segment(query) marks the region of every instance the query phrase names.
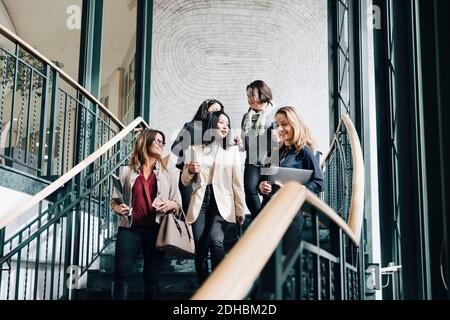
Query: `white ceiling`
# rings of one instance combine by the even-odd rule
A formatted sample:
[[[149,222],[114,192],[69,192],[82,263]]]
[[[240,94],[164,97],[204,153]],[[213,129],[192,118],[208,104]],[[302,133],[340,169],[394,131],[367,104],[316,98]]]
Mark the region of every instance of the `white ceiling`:
[[[72,5],[76,5],[81,8],[82,0],[2,0],[9,14],[18,36],[25,40],[51,60],[57,60],[64,64],[64,70],[77,81],[78,75],[78,66],[80,42],[80,30],[71,30],[65,25],[70,14],[66,13],[67,8]],[[135,0],[105,0],[104,5],[104,19],[102,63],[102,80],[103,84],[110,77],[116,68],[120,67],[136,28],[136,15]]]

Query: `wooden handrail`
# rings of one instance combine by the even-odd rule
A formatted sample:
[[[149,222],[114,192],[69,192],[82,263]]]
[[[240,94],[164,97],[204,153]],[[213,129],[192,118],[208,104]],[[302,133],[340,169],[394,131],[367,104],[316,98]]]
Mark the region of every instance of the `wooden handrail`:
[[[12,41],[20,44],[20,46],[24,48],[31,53],[39,58],[40,60],[54,69],[60,74],[62,78],[78,89],[80,91],[90,100],[98,105],[101,110],[109,116],[112,120],[121,130],[125,128],[124,124],[119,120],[96,98],[77,82],[42,54],[30,45],[7,28],[0,24],[0,33]]]
[[[103,155],[117,143],[124,138],[134,129],[139,125],[143,124],[148,128],[148,124],[140,117],[138,117],[126,127],[106,143],[93,153],[55,181],[34,196],[22,205],[15,209],[10,213],[0,218],[0,230],[12,221],[18,218],[26,212],[60,188],[64,186],[64,184],[73,178],[79,173]]]
[[[344,114],[342,118],[348,132],[351,149],[353,170],[352,183],[352,191],[351,200],[347,224],[356,236],[357,246],[359,246],[361,235],[361,230],[363,221],[364,209],[365,178],[364,175],[364,163],[360,141],[358,135],[354,126],[348,115]]]
[[[272,255],[292,221],[303,205],[307,203],[319,210],[347,234],[352,241],[356,244],[356,236],[344,221],[329,207],[303,186],[296,182],[289,182],[279,190],[252,223],[238,243],[233,248],[192,298],[194,300],[215,300],[220,299],[230,300],[243,299]]]

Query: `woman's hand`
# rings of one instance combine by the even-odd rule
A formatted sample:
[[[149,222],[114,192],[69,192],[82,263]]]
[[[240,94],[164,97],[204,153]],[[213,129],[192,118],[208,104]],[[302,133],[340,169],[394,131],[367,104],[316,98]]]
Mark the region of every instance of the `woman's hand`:
[[[201,172],[201,165],[197,162],[190,162],[188,165],[188,170],[190,174],[197,174]]]
[[[238,146],[240,152],[241,152],[245,151],[245,147],[242,139],[238,136],[237,136],[233,138],[233,141],[234,145]]]
[[[179,206],[177,202],[169,200],[161,200],[155,208],[156,208],[157,212],[165,214],[166,213],[170,212],[174,212],[178,211]]]
[[[272,188],[271,184],[267,181],[263,181],[262,183],[261,181],[260,187],[259,185],[260,190],[263,195],[267,195],[271,193],[272,192]]]
[[[242,140],[239,136],[235,136],[233,139],[233,143],[241,148],[242,146],[243,148],[243,144]]]
[[[237,223],[241,225],[243,225],[245,218],[245,216],[236,216],[236,223]]]
[[[130,209],[127,205],[123,204],[115,204],[113,208],[114,212],[118,214],[118,215],[125,216],[130,215]]]

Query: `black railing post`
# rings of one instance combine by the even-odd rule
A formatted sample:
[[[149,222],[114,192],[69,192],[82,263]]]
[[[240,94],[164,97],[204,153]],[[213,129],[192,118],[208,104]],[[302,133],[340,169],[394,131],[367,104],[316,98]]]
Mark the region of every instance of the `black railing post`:
[[[27,107],[27,114],[25,139],[24,161],[27,165],[28,163],[28,152],[29,148],[31,153],[31,148],[30,143],[31,139],[30,138],[30,123],[31,105],[33,90],[33,80],[34,72],[33,68],[30,68],[30,79],[28,100]]]
[[[73,231],[74,233],[73,238],[73,242],[72,249],[73,247],[72,261],[72,265],[80,267],[81,270],[83,267],[80,262],[80,244],[81,240],[80,236],[81,232],[81,213],[82,215],[81,206],[81,195],[83,191],[81,176],[81,173],[74,178],[75,182],[74,187],[75,192],[72,193],[75,194],[73,201],[79,201],[75,208],[75,213],[74,211],[75,216],[73,222]]]
[[[41,105],[41,115],[40,119],[39,140],[39,144],[38,167],[38,176],[43,177],[45,173],[43,166],[44,166],[46,150],[45,148],[46,142],[46,133],[47,129],[46,125],[47,121],[47,109],[48,91],[50,80],[50,69],[49,65],[45,65],[45,79],[43,79],[43,83]]]
[[[33,300],[37,300],[38,291],[39,275],[40,255],[41,236],[40,235],[36,238],[35,255],[35,261],[34,263],[35,271],[33,287]],[[40,203],[38,207],[39,209],[38,208],[39,215],[41,215],[42,209],[42,203]],[[38,224],[37,228],[39,229],[41,226],[41,222],[42,216],[38,219]]]
[[[0,229],[0,257],[3,257],[4,251],[5,232],[5,228],[1,228],[3,229]],[[1,280],[1,276],[0,278]]]
[[[357,273],[358,271],[359,289],[359,299],[361,300],[365,300],[366,298],[366,283],[365,278],[366,252],[365,254],[366,246],[366,242],[365,238],[366,232],[366,219],[364,219],[363,226],[361,229],[360,247],[359,247],[357,252],[359,261],[355,261],[358,263],[358,268]]]
[[[0,258],[2,258],[4,253],[5,234],[5,228],[1,228],[3,229],[0,229]],[[0,264],[0,290],[2,286],[1,284],[2,282],[3,268],[3,264]]]
[[[150,122],[151,94],[151,68],[152,44],[153,8],[153,0],[137,1],[137,19],[136,42],[135,75],[136,82],[135,87],[135,103],[134,118],[141,116],[145,121]]]
[[[297,277],[298,277],[295,285],[296,297],[297,300],[302,300],[302,289],[303,289],[302,285],[303,269],[302,264],[303,252],[302,252],[296,257],[297,261],[296,273]],[[301,241],[300,244],[301,246]]]
[[[320,259],[320,255],[318,251],[316,254],[316,259],[314,269],[314,273],[315,287],[316,289],[314,294],[315,296],[315,300],[321,300],[321,280]],[[314,243],[318,250],[319,248],[320,250],[320,244],[319,221],[319,217],[316,211],[316,210],[313,209],[311,213],[312,213],[312,234]]]
[[[1,228],[3,229],[0,229],[0,260],[3,256],[5,243],[5,228]],[[2,287],[2,282],[3,268],[3,264],[0,264],[0,290]]]
[[[72,249],[72,242],[73,226],[73,222],[74,210],[71,210],[67,215],[66,229],[65,248],[64,253],[65,251],[64,260],[64,267],[63,274],[64,272],[63,298],[64,300],[68,300],[71,295],[69,293],[70,289],[68,283],[69,278],[68,274],[70,265],[71,267]]]
[[[18,79],[18,74],[19,58],[20,48],[18,44],[16,44],[15,53],[15,59],[14,74],[13,87],[11,103],[12,103],[11,108],[10,120],[11,126],[10,125],[9,146],[9,155],[11,159],[14,158],[14,152],[13,148],[12,137],[14,129],[14,112],[16,100],[16,96]],[[12,162],[11,165],[12,167]]]
[[[346,252],[345,237],[344,233],[341,228],[340,230],[339,228],[339,236],[340,254],[339,258],[340,266],[340,272],[341,284],[342,300],[347,300],[348,298],[348,292],[347,288],[348,282],[346,263]]]
[[[79,245],[77,241],[79,241],[79,233],[77,221],[79,209],[77,204],[67,215],[67,220],[65,246],[64,271],[64,286],[63,295],[64,299],[74,298],[71,292],[73,288],[71,284],[68,283],[69,279],[69,275],[70,267],[74,266],[78,267],[78,251]],[[72,179],[69,183],[67,187],[67,192],[70,192],[70,203],[77,201],[76,186],[74,179]]]
[[[57,230],[58,220],[55,220],[51,227],[53,227],[51,247],[52,248],[50,276],[50,291],[49,296],[51,300],[54,300],[55,273],[56,257],[56,252]],[[60,212],[61,204],[61,199],[64,192],[62,189],[56,196],[56,201],[54,204],[53,209],[54,207],[52,220],[53,219],[58,216],[59,216]],[[46,240],[49,241],[49,239]],[[59,299],[59,297],[56,298]]]
[[[275,288],[274,286],[275,292],[275,300],[282,300],[283,296],[283,272],[282,263],[283,265],[282,258],[282,244],[282,240],[273,254],[274,260],[274,278]]]
[[[47,152],[48,157],[47,164],[47,175],[49,179],[52,175],[52,171],[53,161],[52,159],[54,154],[55,134],[55,126],[56,108],[58,89],[58,84],[59,74],[55,71],[53,71],[52,88],[51,99],[50,120],[50,124],[48,129],[49,135],[49,140]]]
[[[66,137],[67,122],[68,106],[68,94],[64,92],[64,108],[62,108],[64,111],[63,119],[64,118],[62,125],[64,129],[60,128],[59,127],[61,139],[60,137],[62,147],[60,151],[62,153],[61,158],[61,176],[65,174],[65,161],[68,161],[68,159],[65,159],[65,156],[66,152],[65,148],[69,149],[69,145],[65,145]]]
[[[333,255],[337,256],[339,260],[335,267],[335,274],[336,300],[345,300],[346,298],[345,288],[346,284],[345,269],[345,252],[342,241],[343,233],[341,229],[336,227],[333,227],[330,240],[332,248]]]

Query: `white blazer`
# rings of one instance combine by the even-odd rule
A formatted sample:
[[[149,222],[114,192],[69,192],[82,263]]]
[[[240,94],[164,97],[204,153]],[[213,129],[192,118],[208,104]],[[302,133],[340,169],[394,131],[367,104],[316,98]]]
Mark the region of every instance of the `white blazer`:
[[[242,170],[242,164],[238,146],[229,146],[227,150],[219,147],[216,154],[212,171],[212,185],[214,192],[215,198],[219,212],[224,219],[231,223],[236,223],[236,216],[245,216],[245,206]],[[202,205],[207,185],[204,178],[202,178],[202,174],[194,175],[189,173],[187,163],[195,160],[201,164],[202,162],[203,149],[200,144],[195,146],[190,146],[186,153],[186,163],[183,169],[181,180],[184,185],[188,186],[192,184],[193,190],[187,215],[187,223],[193,223],[197,219]]]

